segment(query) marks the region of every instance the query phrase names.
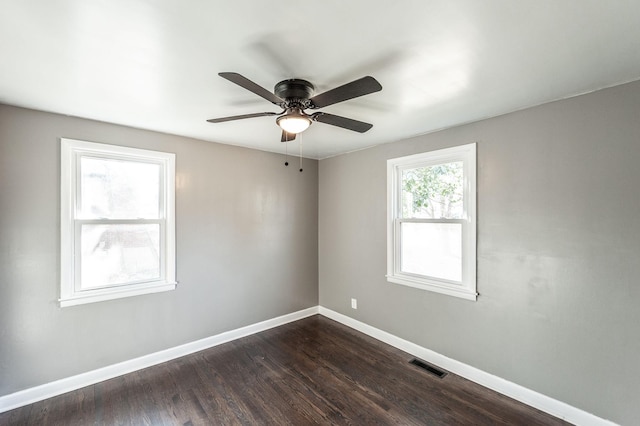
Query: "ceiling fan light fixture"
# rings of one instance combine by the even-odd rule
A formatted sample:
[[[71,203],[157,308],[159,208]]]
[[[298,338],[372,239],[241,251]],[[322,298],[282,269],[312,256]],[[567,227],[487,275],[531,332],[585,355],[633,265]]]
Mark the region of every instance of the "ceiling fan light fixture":
[[[276,120],[277,124],[286,132],[292,134],[297,134],[302,132],[308,128],[311,124],[311,119],[304,115],[298,112],[293,112],[287,114],[280,117]]]

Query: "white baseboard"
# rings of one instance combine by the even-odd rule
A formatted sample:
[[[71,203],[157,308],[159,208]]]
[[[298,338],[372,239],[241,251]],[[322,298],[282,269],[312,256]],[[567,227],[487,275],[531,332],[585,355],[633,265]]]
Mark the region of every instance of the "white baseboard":
[[[103,381],[158,364],[250,335],[314,315],[319,313],[319,306],[309,308],[213,336],[123,362],[30,388],[0,397],[0,413],[78,389]]]
[[[334,320],[419,358],[467,379],[542,411],[577,425],[586,426],[615,426],[615,423],[601,418],[577,408],[514,383],[450,358],[349,317],[324,307],[319,307],[319,314]]]
[[[332,310],[320,306],[316,306],[299,311],[175,347],[109,366],[20,391],[0,397],[0,413],[84,387],[193,353],[317,314],[320,314],[449,371],[528,405],[577,425],[586,426],[615,426],[615,423],[603,419],[579,409],[458,361],[452,359]]]

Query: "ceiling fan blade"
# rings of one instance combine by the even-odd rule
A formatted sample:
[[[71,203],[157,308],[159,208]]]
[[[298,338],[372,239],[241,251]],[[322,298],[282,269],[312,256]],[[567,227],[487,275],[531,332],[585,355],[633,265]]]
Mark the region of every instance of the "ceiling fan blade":
[[[283,130],[282,132],[281,141],[282,142],[289,142],[295,140],[296,136],[297,135],[293,133],[289,133]]]
[[[367,76],[322,93],[311,98],[312,108],[316,109],[365,95],[382,90],[382,87],[376,79],[370,76]]]
[[[262,87],[252,81],[241,75],[237,73],[231,72],[222,72],[218,74],[218,75],[252,92],[274,104],[280,105],[285,101],[273,93]]]
[[[326,113],[319,112],[312,115],[312,119],[315,121],[331,125],[362,133],[366,132],[374,126],[371,124],[344,117]]]
[[[263,113],[258,113],[239,115],[219,118],[211,119],[207,120],[207,122],[218,123],[230,121],[251,118],[265,116],[281,115],[281,113],[269,112],[261,112]]]

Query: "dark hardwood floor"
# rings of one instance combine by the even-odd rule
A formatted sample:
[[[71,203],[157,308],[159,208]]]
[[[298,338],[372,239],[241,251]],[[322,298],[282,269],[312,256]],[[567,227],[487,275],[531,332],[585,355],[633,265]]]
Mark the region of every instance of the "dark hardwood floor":
[[[263,425],[349,424],[354,425],[560,425],[564,422],[450,373],[441,379],[410,363],[412,356],[324,317],[315,316],[305,319],[56,397],[0,414],[1,425],[147,425]]]

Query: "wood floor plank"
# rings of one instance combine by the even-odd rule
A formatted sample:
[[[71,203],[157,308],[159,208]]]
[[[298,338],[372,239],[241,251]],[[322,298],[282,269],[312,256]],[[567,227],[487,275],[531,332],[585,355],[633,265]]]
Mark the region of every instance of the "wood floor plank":
[[[184,357],[0,414],[0,425],[113,425],[306,425],[315,424],[348,425],[398,425],[561,425],[567,423],[450,373],[441,379],[410,363],[411,355],[326,318],[316,315]]]

